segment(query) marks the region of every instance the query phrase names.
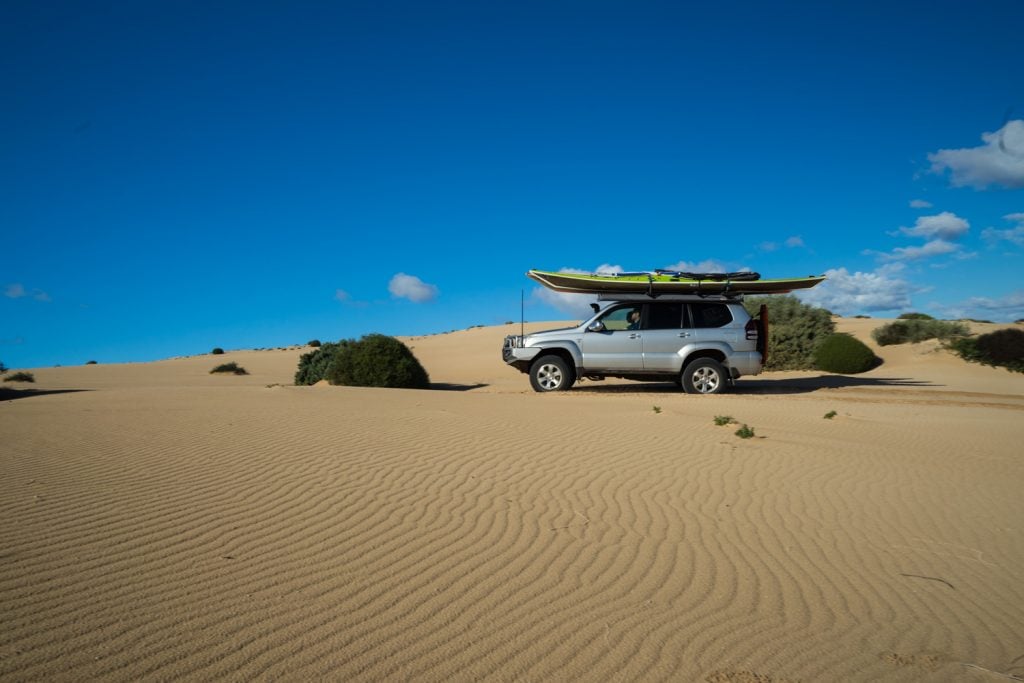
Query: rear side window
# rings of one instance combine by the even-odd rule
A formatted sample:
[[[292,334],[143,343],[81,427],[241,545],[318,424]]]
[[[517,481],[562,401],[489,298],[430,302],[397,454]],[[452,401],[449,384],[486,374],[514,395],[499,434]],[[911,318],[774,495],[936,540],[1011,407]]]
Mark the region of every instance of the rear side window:
[[[648,314],[647,329],[680,329],[682,321],[682,314],[683,304],[679,303],[657,303],[648,306]]]
[[[733,321],[733,318],[728,306],[718,303],[691,303],[690,310],[693,328],[712,328],[721,327]]]

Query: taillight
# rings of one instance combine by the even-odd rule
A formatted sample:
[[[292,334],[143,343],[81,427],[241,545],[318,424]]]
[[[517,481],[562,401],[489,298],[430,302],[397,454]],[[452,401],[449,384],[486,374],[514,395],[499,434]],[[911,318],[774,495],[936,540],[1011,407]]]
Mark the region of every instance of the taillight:
[[[750,318],[745,326],[745,330],[746,340],[757,341],[759,336],[758,333],[758,324],[754,318]]]

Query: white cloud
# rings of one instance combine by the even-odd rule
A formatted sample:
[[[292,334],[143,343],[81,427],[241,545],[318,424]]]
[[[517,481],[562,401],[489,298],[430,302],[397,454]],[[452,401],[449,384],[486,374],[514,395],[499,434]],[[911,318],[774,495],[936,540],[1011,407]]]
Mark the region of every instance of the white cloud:
[[[774,242],[767,241],[759,244],[758,249],[764,252],[772,252],[778,249],[778,244]]]
[[[997,185],[1012,189],[1024,188],[1024,120],[1007,121],[999,131],[983,133],[981,137],[984,144],[978,147],[958,149],[943,149],[928,155],[932,173],[942,173],[948,169],[951,173],[952,186],[969,186],[979,189],[984,189],[991,185]]]
[[[912,208],[932,208],[933,204],[925,200],[916,199],[909,201],[909,206]]]
[[[936,239],[930,241],[919,247],[900,247],[896,248],[890,253],[878,255],[880,259],[887,262],[892,261],[918,260],[956,252],[960,250],[962,246],[940,239]]]
[[[900,232],[910,236],[929,238],[953,239],[967,233],[970,227],[968,221],[950,212],[943,212],[936,215],[918,217],[913,228],[901,227]]]
[[[557,292],[546,288],[539,288],[534,290],[532,296],[534,300],[552,307],[574,319],[582,319],[589,318],[593,311],[589,304],[597,301],[597,297],[594,295]]]
[[[798,292],[797,296],[806,303],[823,307],[842,315],[848,315],[866,311],[883,311],[905,309],[911,305],[910,294],[915,290],[906,281],[898,277],[903,268],[903,264],[889,264],[869,273],[861,272],[849,273],[845,267],[826,271],[826,281],[812,289]]]
[[[5,289],[4,294],[6,297],[15,299],[30,296],[36,301],[49,302],[52,300],[49,294],[39,289],[34,289],[30,292],[20,283],[11,283]]]
[[[932,304],[932,307],[941,312],[944,316],[955,319],[962,318],[989,319],[1000,321],[1011,321],[1024,318],[1024,290],[1018,290],[999,298],[974,297],[950,305]]]
[[[545,287],[535,288],[532,294],[533,299],[561,311],[571,317],[580,319],[589,318],[593,311],[589,304],[597,301],[596,295],[558,292]],[[558,272],[562,273],[585,274],[595,273],[608,274],[615,274],[624,272],[623,268],[618,265],[603,264],[592,270],[586,270],[569,267],[562,267]]]
[[[438,287],[425,283],[417,277],[400,272],[393,276],[389,283],[388,290],[394,297],[405,298],[416,303],[421,303],[433,300],[438,295]]]
[[[351,300],[351,295],[346,291],[341,289],[337,289],[335,293],[335,299],[343,303],[347,302]]]
[[[1018,224],[1014,227],[1006,230],[1001,230],[991,227],[985,229],[982,233],[982,237],[988,242],[993,245],[1001,241],[1007,241],[1012,243],[1019,247],[1024,247],[1024,213],[1015,213],[1004,216],[1005,219]]]
[[[681,261],[671,265],[665,266],[664,270],[707,273],[714,273],[731,272],[730,268],[718,261],[713,259],[709,259],[699,262],[693,262]],[[748,267],[734,269],[738,272],[751,270]]]
[[[785,241],[785,245],[790,248],[803,247],[805,246],[804,242],[800,236],[791,236]]]

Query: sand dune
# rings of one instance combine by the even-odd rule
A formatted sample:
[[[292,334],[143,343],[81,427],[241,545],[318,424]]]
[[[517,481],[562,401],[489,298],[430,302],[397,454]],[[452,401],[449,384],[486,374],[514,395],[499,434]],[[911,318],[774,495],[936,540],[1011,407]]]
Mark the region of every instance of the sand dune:
[[[734,394],[697,398],[663,385],[615,381],[583,383],[571,392],[541,396],[500,360],[500,339],[519,325],[406,339],[443,392],[290,386],[301,349],[234,352],[150,363],[35,369],[37,385],[0,400],[0,597],[0,677],[4,680],[368,680],[980,681],[1024,678],[1024,543],[1022,535],[1024,376],[964,362],[929,343],[876,349],[886,363],[867,374],[843,378],[814,372],[770,373],[740,381]],[[712,419],[725,414],[753,427],[757,437],[745,441]],[[842,320],[839,327],[864,339],[882,321]],[[229,360],[248,368],[247,376],[210,376],[207,370]]]

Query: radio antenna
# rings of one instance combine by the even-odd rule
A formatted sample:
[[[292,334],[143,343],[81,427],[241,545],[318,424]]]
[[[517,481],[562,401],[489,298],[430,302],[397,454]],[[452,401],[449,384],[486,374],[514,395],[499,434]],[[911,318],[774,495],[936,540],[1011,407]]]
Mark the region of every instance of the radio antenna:
[[[521,289],[521,337],[525,336],[525,296],[524,291],[525,290]]]

